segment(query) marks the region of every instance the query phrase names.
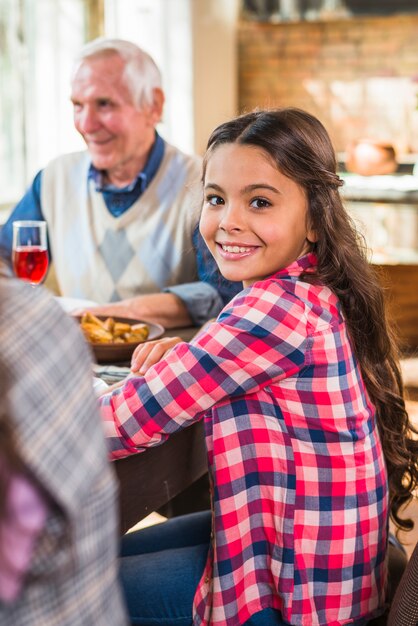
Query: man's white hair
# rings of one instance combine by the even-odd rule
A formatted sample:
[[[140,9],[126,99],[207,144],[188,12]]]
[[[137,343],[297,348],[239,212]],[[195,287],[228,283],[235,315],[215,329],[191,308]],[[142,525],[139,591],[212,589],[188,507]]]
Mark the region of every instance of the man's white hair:
[[[103,57],[110,54],[116,54],[124,61],[125,65],[123,75],[124,81],[132,96],[133,102],[138,108],[145,106],[149,106],[153,104],[153,90],[156,88],[162,88],[162,83],[160,70],[150,55],[133,43],[125,40],[100,37],[83,46],[76,58],[74,67],[73,76],[82,62],[87,59],[94,58]]]

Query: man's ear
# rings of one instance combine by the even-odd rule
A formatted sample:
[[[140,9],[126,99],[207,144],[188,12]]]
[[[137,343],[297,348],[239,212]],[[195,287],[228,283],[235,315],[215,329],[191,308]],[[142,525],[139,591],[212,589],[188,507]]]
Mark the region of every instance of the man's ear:
[[[161,121],[165,99],[164,91],[160,88],[153,88],[153,102],[150,108],[150,114],[152,118],[154,125],[158,124]]]

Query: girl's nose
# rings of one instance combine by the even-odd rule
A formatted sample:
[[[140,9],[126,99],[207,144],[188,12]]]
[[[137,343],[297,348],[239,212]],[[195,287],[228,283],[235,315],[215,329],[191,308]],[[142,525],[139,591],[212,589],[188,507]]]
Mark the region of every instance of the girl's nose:
[[[224,210],[220,221],[219,228],[226,231],[243,230],[242,217],[242,213],[238,206],[227,205]]]

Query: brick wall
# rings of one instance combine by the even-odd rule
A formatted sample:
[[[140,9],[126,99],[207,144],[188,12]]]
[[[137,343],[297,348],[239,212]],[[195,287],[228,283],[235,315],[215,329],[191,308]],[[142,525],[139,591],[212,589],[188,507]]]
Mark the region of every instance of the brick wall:
[[[417,108],[418,80],[418,15],[398,15],[387,17],[361,17],[331,21],[270,24],[250,21],[240,21],[238,30],[239,52],[239,105],[241,113],[255,107],[298,106],[315,114],[327,126],[337,151],[343,151],[351,139],[370,137],[393,143],[399,154],[418,153],[418,112]]]

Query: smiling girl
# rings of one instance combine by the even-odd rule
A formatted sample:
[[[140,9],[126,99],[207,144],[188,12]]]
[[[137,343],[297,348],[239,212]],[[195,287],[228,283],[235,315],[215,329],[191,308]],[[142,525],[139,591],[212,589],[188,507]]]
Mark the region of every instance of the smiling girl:
[[[326,130],[314,116],[296,109],[251,112],[219,126],[210,137],[203,167],[204,200],[199,228],[225,279],[242,282],[244,288],[224,309],[217,319],[188,343],[179,343],[141,377],[134,376],[100,402],[113,459],[159,444],[176,431],[198,420],[204,420],[213,505],[212,511],[174,519],[126,537],[122,548],[121,573],[132,624],[236,626],[240,625],[359,626],[384,610],[388,516],[405,529],[413,522],[399,519],[398,508],[409,500],[418,478],[417,460],[418,442],[410,438],[411,427],[405,409],[394,341],[386,323],[382,291],[340,199],[334,152]]]

